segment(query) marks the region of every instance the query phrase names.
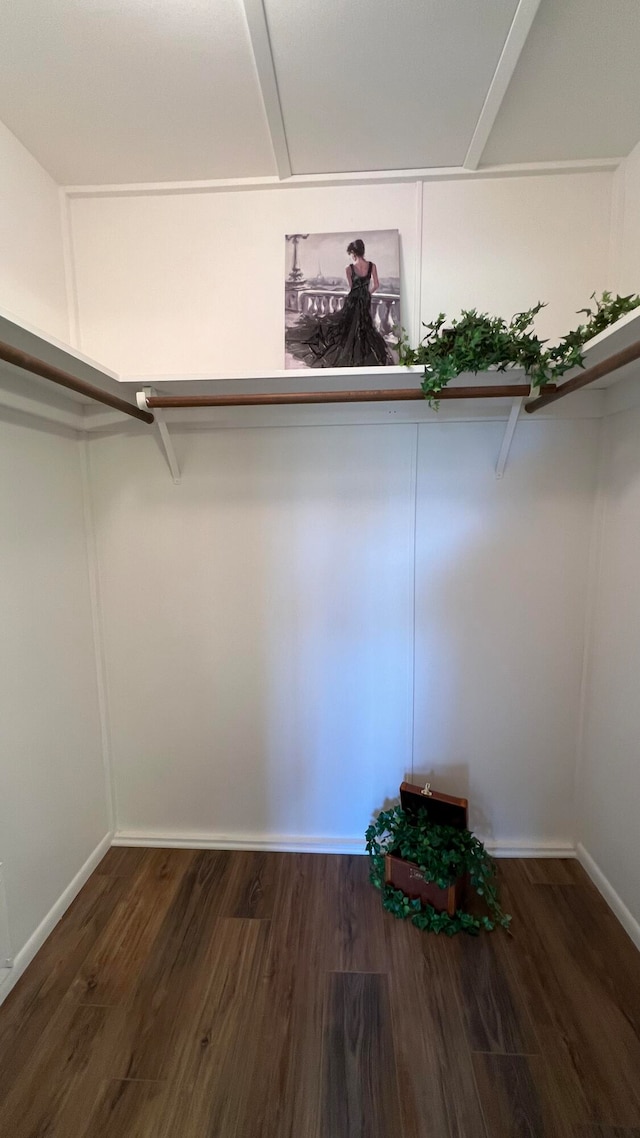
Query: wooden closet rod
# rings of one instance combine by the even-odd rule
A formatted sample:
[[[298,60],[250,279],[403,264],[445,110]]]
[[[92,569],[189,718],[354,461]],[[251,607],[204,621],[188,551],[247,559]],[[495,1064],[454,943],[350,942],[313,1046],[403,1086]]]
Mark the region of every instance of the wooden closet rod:
[[[553,390],[549,390],[550,385],[546,385],[541,389],[543,393],[524,407],[528,413],[533,413],[568,394],[592,383],[631,362],[640,358],[640,340],[587,369],[572,379],[558,386]]]
[[[4,361],[68,389],[77,392],[114,409],[148,423],[154,423],[154,416],[132,404],[71,375],[60,369],[36,358],[6,343],[0,341],[0,360]]]
[[[172,395],[162,396],[152,395],[147,398],[147,405],[152,408],[238,407],[246,406],[321,404],[402,401],[424,401],[425,397],[420,388],[405,389],[312,391],[308,392],[185,396]],[[438,397],[443,400],[473,398],[524,397],[530,393],[529,384],[512,384],[512,385],[476,387],[446,387]]]

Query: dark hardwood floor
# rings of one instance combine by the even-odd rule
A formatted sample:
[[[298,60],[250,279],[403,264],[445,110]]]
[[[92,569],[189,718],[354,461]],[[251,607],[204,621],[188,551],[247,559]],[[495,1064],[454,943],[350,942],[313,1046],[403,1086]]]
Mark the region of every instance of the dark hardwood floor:
[[[359,857],[112,848],[0,1010],[0,1138],[540,1138],[640,1138],[640,956],[577,863],[568,861],[501,861],[499,865],[506,906],[513,914],[513,937],[500,932],[477,939],[431,937],[383,913],[378,895],[367,883],[367,860]]]

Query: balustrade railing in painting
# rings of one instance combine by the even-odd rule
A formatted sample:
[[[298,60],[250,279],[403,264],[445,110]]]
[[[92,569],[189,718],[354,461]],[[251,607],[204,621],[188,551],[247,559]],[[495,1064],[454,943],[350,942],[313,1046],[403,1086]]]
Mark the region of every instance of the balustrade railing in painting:
[[[341,310],[348,294],[342,291],[317,288],[298,288],[287,304],[289,310],[294,309],[302,313],[320,318],[333,314]],[[400,297],[394,293],[375,292],[371,296],[371,308],[374,325],[385,338],[396,338],[400,320]]]

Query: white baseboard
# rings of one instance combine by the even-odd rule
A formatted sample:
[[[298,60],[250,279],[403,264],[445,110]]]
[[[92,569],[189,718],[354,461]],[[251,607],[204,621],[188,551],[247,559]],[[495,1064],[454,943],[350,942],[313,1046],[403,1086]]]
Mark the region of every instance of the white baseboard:
[[[575,845],[571,842],[563,842],[557,841],[553,843],[542,842],[532,843],[524,840],[520,842],[516,841],[497,841],[487,838],[481,838],[489,853],[496,858],[552,858],[559,859],[576,858]]]
[[[230,835],[196,832],[161,832],[117,831],[113,840],[113,845],[146,847],[289,852],[365,854],[364,838],[315,837],[280,835]]]
[[[290,852],[366,854],[364,839],[352,837],[318,837],[279,835],[230,835],[207,833],[117,831],[113,841],[113,845],[147,847]],[[496,857],[537,857],[570,858],[575,857],[575,849],[571,843],[555,843],[505,842],[486,840],[487,849]]]
[[[4,1001],[44,943],[112,844],[112,834],[108,833],[93,851],[70,883],[52,907],[23,947],[16,954],[12,968],[0,970],[0,1005]]]
[[[595,861],[580,842],[576,850],[576,855],[579,861],[637,948],[640,950],[640,923],[633,915],[627,907]]]

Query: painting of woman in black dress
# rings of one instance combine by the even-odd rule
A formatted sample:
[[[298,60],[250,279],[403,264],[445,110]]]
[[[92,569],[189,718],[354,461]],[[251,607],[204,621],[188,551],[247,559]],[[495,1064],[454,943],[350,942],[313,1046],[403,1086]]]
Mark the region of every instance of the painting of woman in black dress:
[[[398,230],[345,234],[287,234],[288,272],[285,281],[285,362],[287,368],[324,368],[389,366],[397,362],[397,335],[400,325],[400,294]],[[344,267],[345,253],[350,262]]]

